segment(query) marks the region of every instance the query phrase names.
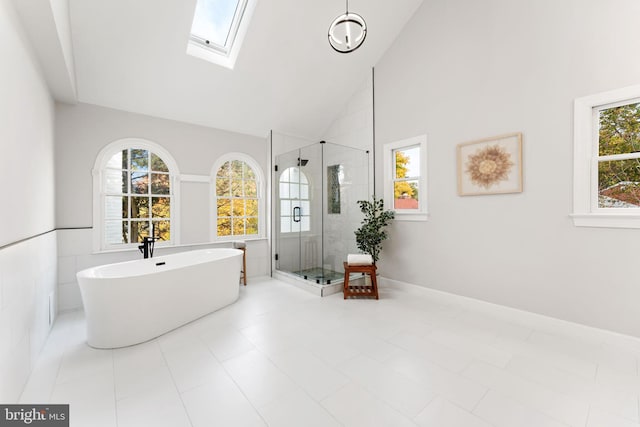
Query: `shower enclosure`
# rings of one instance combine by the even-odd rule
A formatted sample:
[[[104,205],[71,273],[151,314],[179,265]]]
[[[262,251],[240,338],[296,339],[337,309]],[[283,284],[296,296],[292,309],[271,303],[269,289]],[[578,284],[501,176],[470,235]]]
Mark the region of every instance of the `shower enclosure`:
[[[356,201],[369,199],[371,193],[369,185],[370,160],[368,151],[322,141],[275,156],[274,179],[274,220],[275,266],[277,270],[294,275],[321,285],[329,285],[342,280],[344,275],[343,263],[349,254],[358,252],[354,233],[363,218]]]

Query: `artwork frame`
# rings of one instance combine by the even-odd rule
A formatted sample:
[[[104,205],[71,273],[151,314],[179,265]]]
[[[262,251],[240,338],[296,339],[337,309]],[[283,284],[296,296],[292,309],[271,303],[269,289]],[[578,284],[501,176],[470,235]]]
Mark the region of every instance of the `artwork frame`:
[[[523,163],[522,152],[522,144],[523,136],[521,132],[501,135],[463,143],[457,145],[457,156],[458,196],[464,196],[521,193],[523,189],[522,167]]]

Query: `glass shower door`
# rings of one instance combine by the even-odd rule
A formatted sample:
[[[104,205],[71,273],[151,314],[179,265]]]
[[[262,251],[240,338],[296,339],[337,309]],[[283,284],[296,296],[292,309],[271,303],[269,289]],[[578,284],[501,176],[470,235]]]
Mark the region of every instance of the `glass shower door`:
[[[301,271],[301,248],[300,233],[302,221],[302,207],[300,201],[300,176],[298,163],[299,150],[276,156],[276,165],[275,178],[277,193],[276,203],[277,253],[276,268],[281,271],[295,273]]]
[[[293,274],[319,284],[331,284],[344,278],[343,262],[349,253],[357,253],[354,231],[358,228],[362,217],[356,201],[369,199],[369,157],[366,151],[324,142],[309,145],[274,157],[277,168],[273,171],[274,193],[274,236],[276,260],[275,266],[277,270]]]

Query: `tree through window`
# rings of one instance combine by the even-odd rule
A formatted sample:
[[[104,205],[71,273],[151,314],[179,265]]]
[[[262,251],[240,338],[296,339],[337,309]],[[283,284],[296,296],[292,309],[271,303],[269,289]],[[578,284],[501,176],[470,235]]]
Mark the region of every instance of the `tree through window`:
[[[230,160],[223,163],[216,173],[215,179],[216,209],[216,217],[217,223],[216,233],[217,237],[234,236],[259,236],[259,182],[255,171],[247,162],[240,160]]]
[[[573,174],[573,210],[571,217],[575,226],[618,228],[640,228],[640,84],[594,94],[574,99],[574,151]]]
[[[599,131],[597,136],[598,140],[597,172],[598,180],[598,208],[640,208],[640,103],[635,102],[623,105],[598,109],[598,118]]]
[[[392,207],[396,214],[395,219],[401,221],[424,221],[428,220],[427,205],[427,147],[426,134],[402,140],[388,143],[383,146],[384,178],[384,200],[392,200]]]
[[[394,209],[404,209],[415,210],[419,209],[419,192],[420,168],[420,146],[414,146],[393,150],[395,165],[395,169],[393,181],[394,189]]]
[[[145,236],[151,236],[152,230],[161,241],[171,242],[172,214],[171,210],[172,192],[169,168],[162,158],[148,149],[131,147],[120,150],[110,157],[102,171],[102,181],[104,216],[104,236],[105,248],[141,242]]]

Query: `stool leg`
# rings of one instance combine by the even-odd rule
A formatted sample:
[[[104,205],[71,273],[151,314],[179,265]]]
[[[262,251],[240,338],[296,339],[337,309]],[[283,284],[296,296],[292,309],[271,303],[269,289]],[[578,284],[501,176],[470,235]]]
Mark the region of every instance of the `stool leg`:
[[[242,269],[243,274],[243,278],[244,286],[248,285],[247,284],[246,262],[246,248],[243,248],[243,271]]]
[[[370,274],[371,280],[372,285],[374,294],[377,301],[379,299],[377,283],[376,275],[375,270],[374,272]]]
[[[345,274],[343,286],[343,293],[344,299],[348,299],[347,298],[349,291],[349,271],[347,270],[346,269]]]

